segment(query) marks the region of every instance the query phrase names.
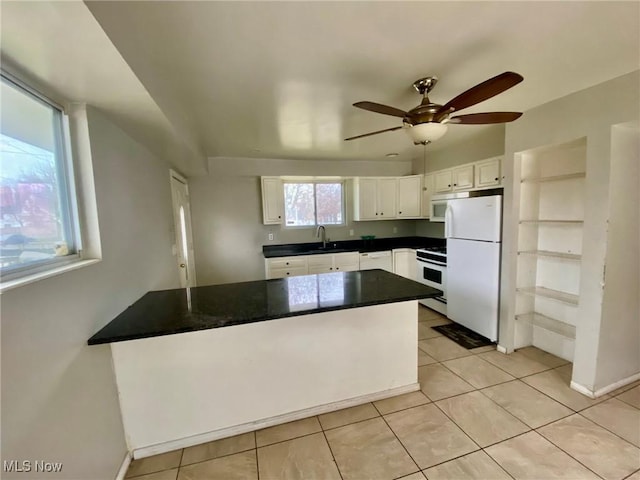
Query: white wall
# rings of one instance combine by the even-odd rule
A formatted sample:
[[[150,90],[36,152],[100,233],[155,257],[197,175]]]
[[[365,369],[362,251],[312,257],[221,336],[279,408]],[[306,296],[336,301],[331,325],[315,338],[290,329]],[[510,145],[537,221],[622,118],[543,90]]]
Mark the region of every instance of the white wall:
[[[379,161],[315,161],[227,158],[211,158],[209,166],[209,175],[189,179],[197,277],[199,285],[255,280],[265,278],[262,246],[266,244],[299,243],[318,241],[314,229],[285,229],[280,226],[267,226],[262,224],[262,213],[260,179],[261,175],[370,176],[393,176],[409,175],[411,171],[411,162]],[[350,189],[347,189],[347,227],[327,227],[327,236],[332,240],[359,239],[361,235],[374,235],[378,237],[415,236],[415,221],[409,220],[370,222],[354,222],[350,220],[352,213]],[[274,233],[274,241],[268,241],[268,233]],[[349,229],[354,229],[354,236],[349,236]]]
[[[640,83],[640,72],[637,71],[559,99],[526,112],[518,121],[508,124],[506,129],[503,171],[505,175],[501,304],[499,343],[509,350],[513,349],[516,258],[518,238],[519,174],[515,159],[516,153],[542,146],[564,143],[583,137],[587,138],[587,165],[583,255],[581,277],[581,289],[574,362],[573,381],[590,390],[594,389],[598,364],[599,339],[607,332],[601,328],[603,293],[602,285],[605,263],[613,260],[606,258],[608,225],[610,208],[611,125],[637,120],[639,116],[640,93],[638,87]],[[617,252],[624,256],[626,252]]]
[[[1,297],[2,335],[2,460],[40,460],[64,462],[61,474],[48,474],[47,478],[90,480],[114,479],[127,449],[122,424],[109,346],[87,346],[87,339],[148,290],[178,287],[177,267],[171,254],[173,239],[168,167],[116,127],[96,109],[88,109],[88,119],[103,259],[97,264],[4,292]],[[42,474],[4,474],[2,478],[42,478]]]
[[[633,125],[613,126],[612,131],[611,156],[611,166],[609,182],[610,198],[605,279],[600,340],[598,351],[598,362],[594,387],[597,390],[640,372],[640,223],[639,219],[640,213],[640,128],[637,123]]]

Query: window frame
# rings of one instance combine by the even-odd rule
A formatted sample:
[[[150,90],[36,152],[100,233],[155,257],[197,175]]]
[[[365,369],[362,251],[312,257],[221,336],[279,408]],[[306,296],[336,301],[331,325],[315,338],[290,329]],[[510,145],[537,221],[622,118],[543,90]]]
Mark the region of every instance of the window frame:
[[[33,277],[48,277],[61,267],[65,267],[83,260],[82,238],[76,186],[76,179],[71,144],[71,132],[68,115],[65,108],[27,83],[1,68],[0,77],[23,94],[55,111],[54,118],[53,132],[55,145],[55,168],[58,184],[58,195],[61,216],[64,220],[63,230],[69,251],[67,255],[34,261],[24,266],[17,266],[0,273],[0,292],[17,284],[21,284],[23,280],[30,284]]]
[[[323,179],[313,178],[284,178],[282,181],[282,195],[284,208],[283,209],[283,228],[292,230],[301,229],[314,229],[321,225],[329,227],[343,227],[347,225],[346,210],[346,182],[344,178],[327,178]],[[285,193],[285,184],[314,184],[314,223],[311,225],[287,225]],[[317,212],[317,192],[315,186],[318,184],[341,184],[341,206],[342,222],[338,223],[326,224],[318,223]]]

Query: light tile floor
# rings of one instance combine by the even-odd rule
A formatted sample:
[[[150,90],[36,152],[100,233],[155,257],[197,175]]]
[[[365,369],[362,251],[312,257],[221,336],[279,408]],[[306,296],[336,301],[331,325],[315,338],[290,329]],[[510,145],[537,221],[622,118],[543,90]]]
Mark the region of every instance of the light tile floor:
[[[126,477],[137,480],[328,479],[420,480],[461,479],[619,479],[640,480],[640,381],[596,400],[590,399],[570,389],[571,363],[532,347],[505,356],[489,346],[467,351],[429,327],[448,323],[447,319],[421,306],[419,315],[418,370],[421,391],[366,404],[132,462]]]

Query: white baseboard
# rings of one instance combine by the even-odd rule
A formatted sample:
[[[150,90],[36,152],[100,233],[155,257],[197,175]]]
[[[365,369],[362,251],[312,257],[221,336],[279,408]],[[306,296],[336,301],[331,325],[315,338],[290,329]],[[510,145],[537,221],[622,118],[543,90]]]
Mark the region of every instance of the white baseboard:
[[[501,353],[506,354],[508,353],[507,349],[504,347],[498,344],[496,347],[496,350]]]
[[[572,380],[570,384],[571,388],[591,398],[597,398],[616,390],[626,385],[634,382],[640,379],[640,372],[635,374],[613,383],[609,385],[594,391],[584,386],[573,381]]]
[[[132,454],[129,452],[127,452],[123,460],[119,470],[115,478],[115,480],[124,480],[124,479],[129,467],[132,460]]]
[[[272,417],[209,432],[197,435],[140,448],[133,450],[133,459],[139,459],[217,440],[301,419],[363,404],[420,390],[419,382],[399,387],[313,407]],[[118,475],[117,480],[121,479]]]

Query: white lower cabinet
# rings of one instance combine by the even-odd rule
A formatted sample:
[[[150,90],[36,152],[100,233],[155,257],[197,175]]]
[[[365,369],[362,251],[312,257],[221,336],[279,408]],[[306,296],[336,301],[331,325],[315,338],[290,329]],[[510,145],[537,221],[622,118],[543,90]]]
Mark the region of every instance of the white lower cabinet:
[[[334,254],[306,255],[291,257],[282,257],[266,259],[266,278],[270,279],[301,275],[327,273],[345,271],[355,271],[359,270],[359,252],[345,252]]]
[[[416,256],[416,250],[412,249],[396,249],[392,251],[393,255],[393,270],[395,274],[408,278],[415,281],[417,277]]]
[[[308,273],[308,265],[306,256],[296,256],[292,257],[282,257],[266,259],[266,278],[269,279],[300,275],[304,275]]]

